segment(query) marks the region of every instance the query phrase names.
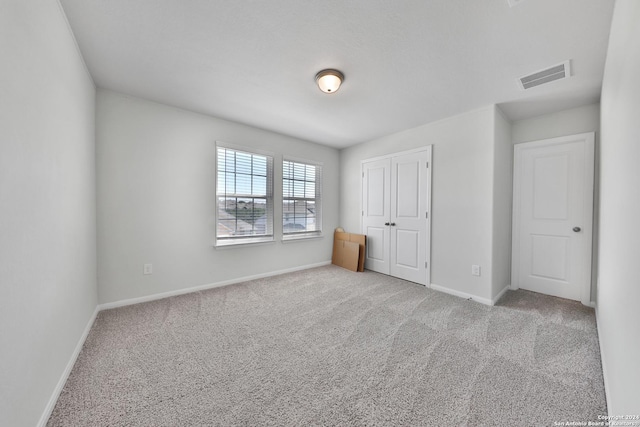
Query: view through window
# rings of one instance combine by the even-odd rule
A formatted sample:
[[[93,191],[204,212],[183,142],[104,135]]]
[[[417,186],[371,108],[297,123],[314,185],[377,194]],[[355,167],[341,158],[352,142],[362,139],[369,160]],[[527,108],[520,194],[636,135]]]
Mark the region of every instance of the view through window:
[[[273,168],[273,158],[269,156],[218,146],[217,151],[217,226],[216,237],[219,242],[230,241],[261,237],[265,240],[273,239],[273,196],[272,192]]]
[[[322,177],[320,165],[306,163],[284,159],[283,164],[283,233],[285,237],[297,235],[302,236],[312,234],[319,234],[321,230],[321,199]]]

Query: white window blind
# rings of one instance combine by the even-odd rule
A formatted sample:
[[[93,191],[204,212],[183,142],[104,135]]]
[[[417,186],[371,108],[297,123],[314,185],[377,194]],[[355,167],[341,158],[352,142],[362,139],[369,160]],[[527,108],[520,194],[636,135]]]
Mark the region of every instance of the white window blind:
[[[273,157],[218,145],[217,150],[217,221],[216,240],[219,245],[273,240]]]
[[[283,238],[308,237],[319,235],[322,229],[321,203],[322,199],[322,165],[284,159],[283,164]]]

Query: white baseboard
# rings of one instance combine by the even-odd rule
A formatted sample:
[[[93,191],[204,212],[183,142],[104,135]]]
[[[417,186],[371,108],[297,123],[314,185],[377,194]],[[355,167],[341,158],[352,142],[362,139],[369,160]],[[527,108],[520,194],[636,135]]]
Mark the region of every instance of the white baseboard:
[[[506,292],[511,289],[511,287],[508,283],[492,300],[492,301],[491,305],[495,305]]]
[[[608,415],[614,415],[609,411],[611,399],[610,401],[609,383],[607,373],[607,365],[605,359],[605,354],[603,350],[602,335],[599,325],[600,325],[599,318],[597,303],[593,303],[595,309],[596,319],[596,324],[598,336],[600,351],[601,363],[603,374],[603,379],[607,409]]]
[[[493,305],[492,300],[463,292],[442,286],[431,283],[430,288],[434,290],[456,296],[461,298],[468,299],[487,305]]]
[[[430,288],[432,289],[441,292],[460,297],[460,298],[469,299],[487,305],[494,306],[499,299],[509,290],[512,288],[508,283],[494,298],[490,299],[485,298],[470,294],[456,290],[442,286],[431,283]]]
[[[331,260],[323,262],[301,266],[254,275],[241,277],[219,282],[212,283],[198,286],[160,293],[129,299],[106,303],[98,305],[98,311],[126,306],[165,298],[205,290],[234,284],[288,273],[327,265],[331,264]]]
[[[331,264],[331,260],[318,263],[312,264],[255,275],[242,277],[220,282],[152,295],[97,305],[82,334],[44,410],[37,425],[39,427],[45,427],[54,409],[58,399],[84,344],[98,313],[103,310],[113,308],[145,302],[207,289],[229,285],[262,278],[308,269],[327,265]]]
[[[590,307],[595,309],[596,305],[595,301],[590,301],[587,303],[580,301],[583,305]],[[517,286],[512,284],[508,287],[512,290],[516,290],[520,289],[519,286]]]
[[[99,311],[99,307],[97,305],[85,328],[56,386],[43,412],[37,425],[39,427],[45,427],[54,409],[58,399],[80,353],[88,335],[93,325]]]

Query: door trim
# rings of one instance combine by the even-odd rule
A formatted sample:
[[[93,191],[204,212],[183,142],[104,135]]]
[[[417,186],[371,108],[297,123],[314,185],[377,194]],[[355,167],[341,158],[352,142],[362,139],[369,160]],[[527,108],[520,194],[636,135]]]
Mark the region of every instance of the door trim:
[[[417,148],[398,152],[396,152],[365,159],[360,161],[361,165],[365,163],[386,159],[398,156],[402,156],[407,154],[411,154],[425,151],[429,151],[429,158],[431,155],[432,145],[429,145]]]
[[[520,153],[523,149],[535,148],[583,140],[586,145],[584,164],[585,164],[583,180],[587,185],[583,208],[585,212],[590,211],[591,215],[586,218],[583,228],[589,242],[588,249],[589,253],[584,257],[590,261],[587,277],[580,292],[582,305],[592,306],[591,297],[592,282],[591,277],[593,258],[593,222],[594,210],[593,201],[594,197],[595,159],[595,132],[589,132],[578,134],[535,141],[515,144],[514,151],[513,200],[512,225],[512,257],[511,280],[511,289],[516,290],[520,288],[519,284],[520,222],[521,195],[519,190],[522,182],[522,159]]]

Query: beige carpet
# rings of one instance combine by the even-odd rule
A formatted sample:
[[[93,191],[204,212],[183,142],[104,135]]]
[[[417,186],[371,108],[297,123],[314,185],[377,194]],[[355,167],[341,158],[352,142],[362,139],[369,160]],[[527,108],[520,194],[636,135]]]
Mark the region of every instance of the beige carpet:
[[[126,307],[100,312],[47,425],[52,426],[305,426],[309,425],[506,426],[551,426],[556,422],[596,420],[606,409],[594,312],[578,303],[522,291],[509,291],[497,306],[491,307],[433,291],[412,283],[371,272],[355,273],[333,266],[328,266]]]

